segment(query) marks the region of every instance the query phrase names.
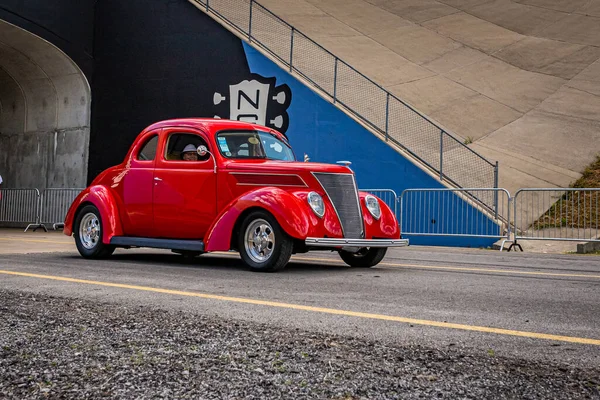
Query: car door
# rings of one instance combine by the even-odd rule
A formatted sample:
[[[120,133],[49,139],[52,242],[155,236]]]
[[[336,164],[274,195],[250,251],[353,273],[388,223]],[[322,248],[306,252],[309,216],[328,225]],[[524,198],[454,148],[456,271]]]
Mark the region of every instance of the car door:
[[[153,177],[160,133],[160,129],[150,132],[139,140],[139,145],[134,150],[127,168],[119,177],[119,181],[115,180],[115,189],[121,195],[123,206],[121,212],[121,218],[124,234],[130,236],[146,237],[151,236],[154,228],[153,223]]]
[[[163,129],[164,144],[161,153],[157,158],[154,171],[153,209],[154,217],[154,237],[176,239],[202,239],[216,216],[216,175],[214,171],[214,158],[208,154],[202,159],[189,161],[183,160],[182,153],[187,146],[192,145],[196,148],[200,145],[205,145],[212,152],[210,142],[204,133],[189,129]]]

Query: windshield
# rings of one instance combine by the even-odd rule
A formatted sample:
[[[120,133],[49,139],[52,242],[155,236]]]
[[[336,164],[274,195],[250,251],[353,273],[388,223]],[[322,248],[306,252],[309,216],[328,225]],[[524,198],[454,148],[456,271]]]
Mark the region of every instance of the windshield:
[[[217,144],[222,155],[228,158],[237,159],[265,159],[287,161],[295,161],[295,157],[291,148],[288,144],[272,134],[260,131],[239,131],[237,132],[222,132],[217,135]]]

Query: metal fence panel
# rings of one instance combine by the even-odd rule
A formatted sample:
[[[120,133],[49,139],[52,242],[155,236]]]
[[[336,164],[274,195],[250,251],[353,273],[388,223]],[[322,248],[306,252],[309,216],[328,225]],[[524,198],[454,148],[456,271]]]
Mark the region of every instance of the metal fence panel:
[[[401,229],[403,234],[407,234],[427,236],[461,236],[491,238],[508,238],[510,234],[510,219],[504,219],[500,216],[510,214],[510,193],[504,189],[488,188],[466,188],[464,189],[407,189],[400,196],[400,207]],[[492,210],[486,205],[474,200],[468,195],[473,192],[482,197],[498,197],[498,207]]]
[[[69,208],[75,199],[83,189],[81,188],[47,188],[42,191],[41,196],[41,207],[40,224],[52,224],[55,229],[58,224],[62,225],[64,221]]]
[[[40,193],[38,189],[0,189],[0,223],[5,223],[19,225],[23,225],[27,224],[25,232],[32,226],[39,226],[40,210]]]
[[[37,223],[39,216],[39,205],[40,193],[38,189],[0,189],[0,222],[31,224]]]
[[[514,208],[515,240],[550,240],[573,241],[589,241],[600,242],[600,188],[558,188],[530,189],[519,189],[514,195]]]

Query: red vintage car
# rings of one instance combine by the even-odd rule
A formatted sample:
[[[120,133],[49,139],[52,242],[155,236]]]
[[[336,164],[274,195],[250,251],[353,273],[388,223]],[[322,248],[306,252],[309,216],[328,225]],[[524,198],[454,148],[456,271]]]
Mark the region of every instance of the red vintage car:
[[[385,203],[376,197],[357,190],[353,171],[344,165],[298,162],[285,136],[273,129],[250,123],[217,119],[177,119],[155,123],[140,133],[121,164],[105,170],[74,200],[65,219],[64,234],[73,235],[79,252],[84,258],[100,258],[110,256],[116,248],[146,247],[168,249],[187,256],[196,256],[206,252],[236,250],[250,269],[258,271],[275,271],[284,268],[292,254],[316,250],[336,250],[347,264],[354,267],[372,267],[383,259],[388,247],[408,245],[408,240],[402,239],[395,215]]]

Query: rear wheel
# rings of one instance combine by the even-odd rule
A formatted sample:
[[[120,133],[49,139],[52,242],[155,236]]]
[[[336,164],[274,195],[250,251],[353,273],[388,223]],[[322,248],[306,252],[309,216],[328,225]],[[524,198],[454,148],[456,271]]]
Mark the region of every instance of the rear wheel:
[[[114,246],[107,245],[102,242],[102,222],[100,214],[97,208],[92,205],[87,205],[81,209],[76,218],[74,226],[74,235],[76,246],[80,254],[85,258],[102,258],[110,256],[115,250]]]
[[[254,211],[245,218],[241,226],[240,233],[238,237],[238,248],[242,259],[247,266],[254,271],[267,272],[273,272],[283,269],[287,264],[292,254],[293,248],[293,242],[282,229],[274,217],[270,214],[264,211]]]
[[[356,253],[352,253],[347,251],[341,250],[339,251],[339,255],[345,263],[352,267],[359,268],[369,268],[374,266],[381,262],[385,256],[388,248],[362,248]]]

